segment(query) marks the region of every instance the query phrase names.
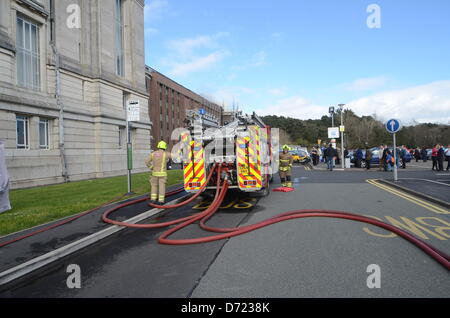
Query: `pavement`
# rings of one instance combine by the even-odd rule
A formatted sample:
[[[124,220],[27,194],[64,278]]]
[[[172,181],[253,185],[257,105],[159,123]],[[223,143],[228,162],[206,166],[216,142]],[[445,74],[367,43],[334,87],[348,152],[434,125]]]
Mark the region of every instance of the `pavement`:
[[[163,230],[144,230],[128,229],[54,263],[43,271],[0,289],[0,297],[139,297],[162,298],[170,297],[185,298],[223,297],[227,298],[260,297],[288,298],[315,297],[446,297],[450,294],[450,273],[415,246],[391,233],[370,225],[340,219],[308,218],[279,223],[244,235],[221,241],[191,246],[167,246],[158,244],[156,240]],[[289,193],[271,192],[270,196],[254,199],[231,191],[223,207],[209,223],[214,226],[227,227],[252,224],[286,211],[301,209],[333,209],[371,216],[404,229],[450,255],[450,211],[434,203],[420,204],[384,187],[374,185],[366,180],[391,179],[391,173],[357,169],[330,172],[322,169],[308,170],[300,166],[295,168],[293,177],[296,191]],[[166,221],[195,213],[208,204],[208,198],[201,198],[186,207],[162,214],[149,222]],[[401,178],[436,180],[446,178],[424,166],[412,166],[398,172]],[[69,289],[66,284],[68,276],[66,269],[72,263],[81,267],[82,285],[80,289]],[[191,238],[211,235],[194,224],[173,235],[173,238]],[[368,288],[368,266],[377,264],[380,269],[381,288]],[[22,253],[22,246],[11,247],[18,256]],[[279,187],[279,179],[275,176],[272,188]],[[139,211],[128,211],[133,215]],[[68,236],[70,230],[63,230]]]

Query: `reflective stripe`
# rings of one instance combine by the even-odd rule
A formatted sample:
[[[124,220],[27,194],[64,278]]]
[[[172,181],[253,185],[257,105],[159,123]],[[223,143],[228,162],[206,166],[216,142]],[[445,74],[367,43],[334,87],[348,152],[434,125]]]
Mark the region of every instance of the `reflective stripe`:
[[[166,153],[164,150],[161,164],[161,168],[159,172],[152,172],[152,176],[157,177],[167,177],[166,164]],[[153,154],[152,155],[153,157]]]

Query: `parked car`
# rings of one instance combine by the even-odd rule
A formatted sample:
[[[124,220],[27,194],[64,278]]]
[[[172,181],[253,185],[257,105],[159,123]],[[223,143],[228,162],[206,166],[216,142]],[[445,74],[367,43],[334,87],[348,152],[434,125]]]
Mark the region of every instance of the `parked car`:
[[[297,163],[306,164],[310,162],[311,162],[311,158],[308,152],[304,150],[294,150],[289,152],[292,154],[294,162]]]
[[[380,159],[382,155],[381,150],[379,147],[375,147],[370,149],[372,153],[371,166],[378,165],[380,165]],[[361,167],[364,168],[366,167],[366,160],[365,162],[366,154],[366,150],[362,148],[363,158],[363,159],[361,163]],[[356,159],[354,156],[354,151],[349,151],[349,155],[351,160],[351,163],[355,164],[356,163]],[[407,151],[405,158],[406,163],[409,163],[412,159],[412,155],[408,152]],[[392,153],[393,149],[394,148],[389,148]]]

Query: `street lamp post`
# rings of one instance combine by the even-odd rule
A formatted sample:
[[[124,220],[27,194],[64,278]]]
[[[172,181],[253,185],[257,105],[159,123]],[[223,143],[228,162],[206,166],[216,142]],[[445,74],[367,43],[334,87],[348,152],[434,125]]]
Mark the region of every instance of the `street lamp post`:
[[[343,132],[341,128],[341,155],[342,169],[345,169],[345,165],[344,160],[345,162],[344,153],[344,130]],[[343,109],[345,105],[346,104],[339,104],[338,106],[340,107],[341,115],[341,126],[343,126]]]
[[[332,120],[332,126],[334,129],[334,114],[335,110],[334,106],[332,106],[329,108],[329,112],[331,116]]]

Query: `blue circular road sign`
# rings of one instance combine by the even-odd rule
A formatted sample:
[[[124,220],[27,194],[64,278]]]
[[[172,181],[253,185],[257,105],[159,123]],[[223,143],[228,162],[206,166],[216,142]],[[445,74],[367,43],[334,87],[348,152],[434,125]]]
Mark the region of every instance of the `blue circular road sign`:
[[[401,125],[400,121],[396,119],[391,119],[387,121],[385,126],[387,131],[390,133],[396,133],[402,128]]]
[[[205,115],[206,114],[206,110],[202,108],[202,109],[199,110],[199,114],[201,115]]]

